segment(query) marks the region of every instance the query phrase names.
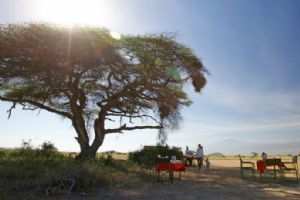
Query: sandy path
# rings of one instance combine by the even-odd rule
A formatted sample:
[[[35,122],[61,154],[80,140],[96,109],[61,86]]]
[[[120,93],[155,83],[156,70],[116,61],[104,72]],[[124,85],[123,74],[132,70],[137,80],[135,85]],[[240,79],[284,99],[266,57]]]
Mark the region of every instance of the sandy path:
[[[129,176],[123,185],[117,185],[113,187],[100,188],[97,192],[84,197],[77,194],[72,194],[69,196],[65,196],[61,199],[85,199],[89,200],[104,199],[108,200],[119,199],[123,200],[127,199],[132,200],[143,199],[147,200],[158,199],[182,200],[217,199],[224,200],[228,199],[232,200],[239,199],[247,200],[260,199],[269,199],[300,200],[300,184],[289,182],[291,183],[274,183],[273,181],[261,182],[259,178],[255,180],[249,178],[245,179],[240,179],[239,160],[211,160],[213,168],[209,172],[199,171],[195,167],[187,168],[187,170],[182,176],[182,181],[176,180],[171,184],[166,177],[159,183],[157,183],[155,175],[142,176],[139,172],[135,177]],[[57,200],[61,198],[56,198]]]
[[[296,184],[285,184],[285,185],[273,183],[262,183],[258,181],[248,180],[242,180],[239,175],[239,168],[223,168],[220,167],[213,169],[209,172],[199,171],[195,168],[188,168],[181,181],[175,180],[173,185],[169,183],[166,178],[164,182],[157,183],[154,177],[143,178],[143,181],[135,182],[129,184],[121,187],[108,188],[99,190],[97,196],[89,199],[144,199],[148,200],[153,199],[180,200],[184,199],[188,200],[197,199],[245,199],[243,200],[252,199],[295,199],[300,200],[300,186]]]

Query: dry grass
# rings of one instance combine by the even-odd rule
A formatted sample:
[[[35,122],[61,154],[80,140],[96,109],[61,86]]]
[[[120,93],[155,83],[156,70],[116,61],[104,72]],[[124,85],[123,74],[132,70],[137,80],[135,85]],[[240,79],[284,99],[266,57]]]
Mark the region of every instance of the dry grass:
[[[138,178],[130,180],[130,184],[119,187],[100,188],[97,194],[86,199],[144,199],[148,200],[155,199],[179,200],[184,199],[239,199],[243,198],[244,200],[251,199],[300,199],[300,188],[298,184],[292,183],[281,183],[276,181],[262,182],[260,180],[246,179],[241,179],[240,176],[239,169],[236,165],[232,164],[232,160],[227,160],[223,159],[221,163],[220,160],[213,160],[212,168],[210,172],[199,171],[195,168],[188,168],[181,181],[175,180],[174,184],[172,184],[165,178],[163,182],[157,183],[155,177],[151,176],[144,178]]]
[[[75,200],[84,199],[96,200],[97,199],[144,199],[148,200],[153,199],[168,199],[177,200],[186,199],[190,200],[197,199],[239,199],[243,198],[243,200],[252,199],[300,199],[300,185],[294,182],[283,182],[273,179],[260,180],[257,173],[256,179],[252,179],[250,175],[245,179],[241,179],[239,168],[240,165],[238,156],[214,157],[210,157],[211,165],[211,170],[208,172],[203,171],[198,171],[196,167],[187,168],[187,170],[182,176],[182,181],[175,180],[174,184],[171,184],[165,176],[163,182],[157,183],[155,173],[146,175],[139,172],[139,168],[137,166],[125,161],[128,157],[128,154],[112,153],[115,164],[113,169],[95,167],[93,174],[104,178],[106,183],[111,184],[97,186],[96,189],[88,193],[74,192],[70,194],[66,194],[44,197],[46,199],[60,200],[65,199]],[[252,157],[243,157],[244,160],[249,160],[254,162],[261,157]],[[109,154],[105,153],[99,154],[96,156],[104,158]],[[291,160],[291,157],[284,156],[281,160]],[[0,191],[0,199],[5,199],[5,196],[1,196],[1,189]],[[66,151],[65,155],[69,155]]]
[[[155,175],[129,174],[125,177],[123,176],[126,180],[122,184],[105,187],[101,187],[94,193],[87,195],[84,199],[96,200],[97,199],[134,199],[143,199],[147,200],[158,199],[176,200],[186,199],[190,200],[197,199],[241,199],[245,200],[260,199],[292,199],[300,199],[300,185],[294,182],[282,182],[275,180],[262,181],[259,179],[254,179],[250,178],[242,179],[240,178],[239,161],[237,157],[231,157],[227,158],[211,158],[212,167],[210,172],[198,171],[196,167],[188,168],[186,172],[183,175],[181,181],[175,180],[174,184],[171,184],[166,177],[162,180],[164,181],[157,184]],[[65,196],[61,199],[83,199],[79,194],[73,194],[66,197]],[[260,158],[249,158],[244,158],[254,161]],[[113,155],[115,158],[120,155]]]
[[[126,153],[97,153],[96,157],[98,158],[102,157],[106,157],[108,154],[112,155],[113,159],[118,160],[127,160],[128,158],[128,154]],[[62,154],[66,157],[71,157],[75,158],[75,156],[79,153],[77,152],[59,152]]]

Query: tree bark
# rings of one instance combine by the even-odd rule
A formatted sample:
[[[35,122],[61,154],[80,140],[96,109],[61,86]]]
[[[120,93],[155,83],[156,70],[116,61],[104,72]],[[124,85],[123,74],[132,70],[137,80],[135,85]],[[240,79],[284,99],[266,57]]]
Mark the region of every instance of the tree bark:
[[[97,151],[99,147],[97,148],[93,148],[92,146],[88,146],[85,148],[80,150],[82,151],[76,156],[76,160],[83,160],[81,161],[85,160],[94,159],[96,156]]]
[[[97,151],[102,144],[104,139],[105,134],[101,134],[101,137],[96,137],[93,142],[92,145],[86,145],[82,148],[81,144],[81,151],[77,157],[76,158],[77,160],[81,160],[94,159],[96,157]],[[97,132],[96,129],[95,132]]]
[[[81,151],[80,152],[78,156],[76,158],[77,160],[81,160],[94,159],[96,156],[97,151],[102,144],[104,140],[105,134],[104,124],[104,120],[96,119],[94,123],[95,138],[93,141],[91,145],[89,145],[89,142],[85,127],[80,127],[80,125],[76,124],[76,127],[74,124],[75,129],[77,133],[78,137],[76,138],[80,146]]]

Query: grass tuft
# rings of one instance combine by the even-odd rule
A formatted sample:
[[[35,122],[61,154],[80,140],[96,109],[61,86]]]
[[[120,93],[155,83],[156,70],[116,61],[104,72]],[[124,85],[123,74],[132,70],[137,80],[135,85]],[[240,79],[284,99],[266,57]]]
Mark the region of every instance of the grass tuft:
[[[96,188],[119,184],[128,179],[128,176],[135,174],[135,164],[129,162],[124,160],[122,161],[114,160],[111,155],[103,155],[96,159],[83,162],[80,162],[72,158],[64,156],[60,153],[48,143],[36,149],[27,144],[22,146],[21,148],[11,150],[5,149],[0,149],[0,199],[18,199],[17,195],[33,195],[37,197],[48,195],[55,195],[63,193],[65,194],[71,188],[71,192],[83,192],[85,193],[94,191]],[[73,181],[75,184],[72,188],[71,186]],[[63,183],[61,187],[57,187],[62,183]]]

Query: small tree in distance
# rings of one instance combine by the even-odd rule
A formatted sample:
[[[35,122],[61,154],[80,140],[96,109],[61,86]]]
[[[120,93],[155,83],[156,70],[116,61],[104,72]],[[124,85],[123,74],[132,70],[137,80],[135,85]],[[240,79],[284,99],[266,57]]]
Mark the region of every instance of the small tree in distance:
[[[12,102],[12,106],[9,112],[9,118],[13,108],[18,104],[22,106],[24,110],[31,110],[40,109],[48,111],[70,120],[77,134],[76,138],[80,146],[81,151],[78,158],[94,157],[98,149],[102,144],[106,134],[139,129],[159,129],[162,136],[166,129],[178,128],[180,120],[180,108],[192,104],[183,88],[183,84],[192,83],[196,92],[200,92],[206,82],[204,75],[206,71],[201,62],[189,48],[175,41],[175,37],[171,35],[124,36],[119,40],[113,38],[108,30],[100,28],[84,27],[65,28],[47,24],[11,24],[9,25],[0,25],[0,101]],[[89,130],[94,130],[93,138],[89,137]]]
[[[258,155],[258,153],[256,152],[251,152],[252,156],[253,157],[257,157]]]

